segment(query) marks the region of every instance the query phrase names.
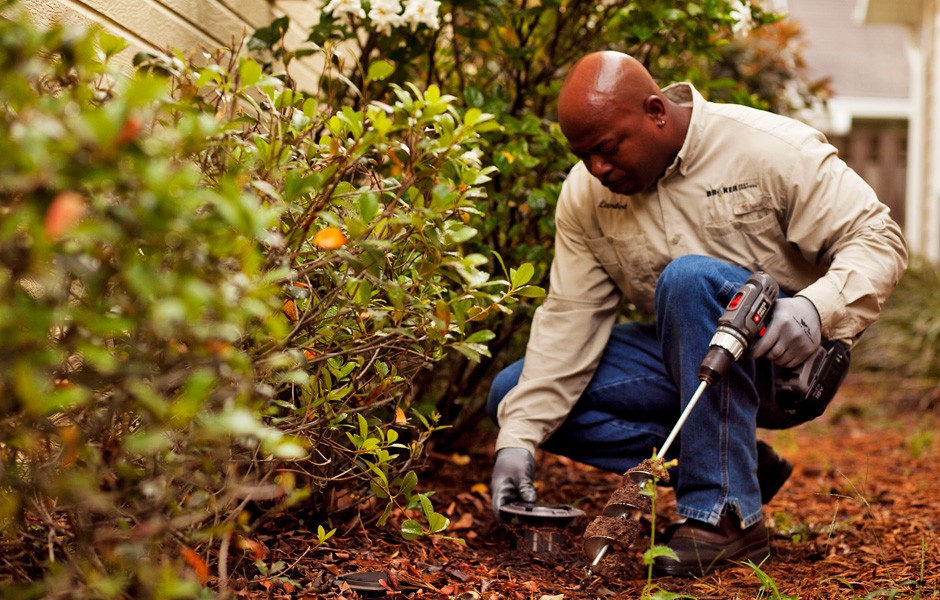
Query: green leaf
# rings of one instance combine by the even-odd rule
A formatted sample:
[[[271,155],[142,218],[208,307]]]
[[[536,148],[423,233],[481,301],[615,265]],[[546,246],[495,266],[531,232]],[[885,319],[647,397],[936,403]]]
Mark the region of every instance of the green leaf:
[[[250,87],[254,85],[260,80],[263,73],[262,68],[255,60],[244,56],[240,61],[239,68],[239,73],[240,83],[242,87]]]
[[[542,288],[538,286],[527,285],[514,290],[513,291],[513,295],[531,298],[540,298],[546,296],[546,291]]]
[[[481,330],[473,333],[465,338],[464,342],[471,343],[484,343],[489,341],[495,338],[497,336],[490,330]]]
[[[434,513],[433,506],[430,500],[426,494],[420,493],[416,495],[418,501],[422,511],[425,516],[428,520]]]
[[[490,356],[488,348],[480,344],[455,343],[453,347],[468,359],[474,362],[479,362],[482,356]]]
[[[472,227],[464,225],[456,225],[448,228],[446,235],[446,239],[449,244],[460,244],[468,241],[477,235],[478,231]]]
[[[480,119],[483,114],[482,110],[475,108],[470,108],[465,112],[464,117],[464,124],[469,127],[471,127],[477,123]]]
[[[450,524],[450,520],[440,513],[432,512],[428,518],[429,524],[429,529],[431,533],[438,533],[448,528]]]
[[[530,263],[524,263],[517,269],[510,269],[510,280],[513,288],[518,288],[523,286],[529,282],[534,274],[534,266]]]
[[[329,540],[335,533],[337,529],[333,528],[327,533],[322,525],[318,525],[317,530],[317,537],[320,544],[322,544]]]
[[[395,67],[392,63],[386,60],[376,60],[369,65],[367,77],[368,81],[379,81],[384,80],[394,73]]]
[[[407,472],[400,486],[399,493],[407,499],[410,499],[418,482],[418,478],[415,472],[413,470]]]
[[[379,527],[384,527],[388,519],[391,515],[393,507],[393,503],[389,502],[385,507],[376,522]]]
[[[112,35],[104,31],[100,31],[98,35],[98,42],[99,48],[106,60],[112,57],[127,48],[130,44],[123,38]]]
[[[377,497],[381,499],[387,499],[389,496],[387,492],[383,488],[377,480],[373,479],[369,482],[372,493]]]
[[[249,41],[249,48],[253,50],[268,49],[273,48],[283,37],[287,31],[289,26],[289,19],[286,15],[276,19],[268,26],[257,29]]]
[[[422,525],[418,522],[409,518],[401,524],[401,533],[403,538],[409,541],[414,540],[426,534]]]
[[[675,552],[667,546],[661,545],[655,545],[645,551],[643,555],[643,560],[644,564],[651,565],[656,558],[668,558],[672,560],[678,561],[679,559]]]
[[[365,223],[371,223],[378,212],[378,204],[379,198],[377,194],[369,192],[361,194],[359,200],[359,213]]]

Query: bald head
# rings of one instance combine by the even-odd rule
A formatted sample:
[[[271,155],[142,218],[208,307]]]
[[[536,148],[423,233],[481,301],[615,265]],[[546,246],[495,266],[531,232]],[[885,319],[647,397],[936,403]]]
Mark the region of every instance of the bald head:
[[[691,111],[673,102],[663,94],[645,67],[629,55],[612,51],[590,53],[575,63],[565,80],[558,101],[558,121],[571,149],[585,164],[593,175],[611,190],[624,194],[641,192],[653,185],[675,158],[684,143]]]
[[[594,111],[614,105],[618,107],[641,107],[644,100],[650,95],[661,95],[659,88],[647,70],[640,62],[628,55],[612,51],[603,51],[586,55],[574,65],[566,78],[559,97],[559,121],[565,121],[564,115],[586,111]]]

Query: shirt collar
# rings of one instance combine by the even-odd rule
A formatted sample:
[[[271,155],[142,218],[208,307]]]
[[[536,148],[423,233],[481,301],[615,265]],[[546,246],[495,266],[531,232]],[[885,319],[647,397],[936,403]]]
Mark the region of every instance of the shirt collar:
[[[662,90],[663,94],[669,99],[683,106],[692,108],[691,118],[684,142],[674,162],[666,170],[664,176],[668,176],[677,170],[682,174],[686,174],[688,167],[694,158],[701,139],[701,131],[704,125],[706,100],[689,82],[671,84]]]

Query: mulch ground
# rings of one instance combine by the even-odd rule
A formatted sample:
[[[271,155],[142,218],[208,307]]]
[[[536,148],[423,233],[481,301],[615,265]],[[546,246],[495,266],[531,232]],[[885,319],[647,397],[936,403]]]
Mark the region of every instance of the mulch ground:
[[[360,597],[552,600],[641,598],[644,591],[699,599],[794,598],[806,599],[905,598],[940,598],[940,441],[940,403],[930,390],[912,383],[884,380],[870,375],[850,378],[824,418],[789,431],[761,432],[761,437],[796,465],[792,477],[764,511],[771,537],[772,556],[756,570],[746,566],[729,567],[699,579],[660,578],[648,581],[641,554],[650,546],[650,522],[644,521],[644,534],[629,547],[613,549],[591,575],[581,545],[582,533],[620,484],[620,475],[599,471],[550,454],[539,454],[539,500],[573,505],[586,512],[563,531],[553,552],[532,552],[524,548],[525,532],[495,521],[489,510],[488,482],[493,440],[482,437],[457,454],[435,454],[421,477],[420,489],[435,490],[434,507],[452,520],[448,535],[463,539],[462,543],[446,539],[402,541],[393,522],[383,530],[354,523],[334,524],[338,531],[325,547],[315,547],[316,536],[290,515],[276,520],[253,539],[265,552],[257,557],[265,568],[235,569],[243,575],[232,579],[230,589],[241,598],[356,598]],[[657,501],[656,530],[661,530],[675,517],[672,490],[662,489]],[[392,591],[355,591],[343,578],[377,574]]]

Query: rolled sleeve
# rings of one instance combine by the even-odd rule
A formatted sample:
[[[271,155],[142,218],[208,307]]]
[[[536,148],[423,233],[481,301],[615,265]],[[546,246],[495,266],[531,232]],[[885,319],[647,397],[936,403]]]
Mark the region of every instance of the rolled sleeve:
[[[621,298],[619,290],[584,241],[586,236],[573,201],[573,190],[568,185],[562,192],[556,212],[555,254],[551,268],[549,293],[545,301],[536,311],[526,351],[525,363],[518,385],[510,391],[500,404],[498,412],[500,427],[495,448],[520,447],[533,451],[563,422],[594,374],[614,323]]]
[[[797,185],[788,191],[788,196],[796,199],[791,207],[787,235],[808,260],[829,265],[824,275],[797,293],[812,301],[820,313],[823,337],[853,342],[878,318],[885,302],[907,268],[908,257],[906,245],[899,226],[891,219],[888,208],[878,200],[872,188],[856,173],[839,160],[830,145],[816,143],[801,154],[800,163],[789,181]],[[800,178],[801,171],[809,176]]]

